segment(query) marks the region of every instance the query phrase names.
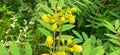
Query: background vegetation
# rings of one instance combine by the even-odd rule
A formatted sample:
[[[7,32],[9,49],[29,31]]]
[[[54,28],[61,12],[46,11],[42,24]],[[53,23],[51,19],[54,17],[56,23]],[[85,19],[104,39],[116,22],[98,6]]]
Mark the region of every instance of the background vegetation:
[[[64,30],[63,34],[70,36],[68,37],[62,37],[66,39],[68,38],[72,38],[74,44],[79,44],[83,46],[83,51],[79,53],[74,52],[69,55],[76,55],[119,55],[120,53],[120,0],[69,0],[68,5],[70,7],[75,7],[77,10],[77,12],[73,14],[76,15],[76,19],[75,17],[76,23],[73,25],[67,25],[63,28]],[[41,20],[41,16],[46,13],[51,13],[51,11],[49,9],[54,7],[54,5],[52,5],[54,0],[0,0],[0,41],[1,39],[0,46],[0,55],[40,55],[40,54],[48,52],[48,51],[47,47],[39,45],[43,43],[44,43],[45,39],[47,35],[51,35],[52,32],[49,29],[48,25]],[[54,1],[58,1],[58,6],[62,6],[64,7],[66,2],[64,1],[66,0],[56,0]]]

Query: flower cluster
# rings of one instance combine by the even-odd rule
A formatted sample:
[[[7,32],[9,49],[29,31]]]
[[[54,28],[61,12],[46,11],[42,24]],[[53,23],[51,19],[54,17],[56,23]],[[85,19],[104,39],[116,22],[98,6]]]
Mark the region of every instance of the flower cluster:
[[[75,22],[75,16],[72,14],[77,11],[76,8],[71,8],[70,11],[66,11],[66,12],[62,14],[64,15],[60,15],[60,13],[56,13],[52,15],[48,14],[41,15],[43,16],[41,17],[43,21],[47,23],[52,24],[52,31],[56,31],[57,27],[58,24],[62,24],[68,22],[71,24],[74,24]],[[60,11],[63,9],[61,7],[57,7],[57,10]]]
[[[67,44],[66,45],[64,44],[66,41],[65,42],[63,38],[61,41],[63,45],[65,45],[65,47],[60,51],[53,52],[50,54],[55,55],[66,55],[68,54],[64,51],[71,52],[81,52],[82,50],[82,46],[81,45],[73,44],[72,43],[72,39],[68,39],[67,42]],[[53,38],[50,36],[49,35],[46,39],[45,44],[51,48],[51,47],[53,44]],[[45,54],[40,54],[43,55],[51,55],[47,53],[43,53]],[[73,46],[70,46],[71,45]]]
[[[65,40],[60,38],[62,34],[60,33],[63,31],[59,31],[60,35],[57,42],[56,43],[54,39],[56,39],[55,35],[54,37],[50,36],[47,36],[45,43],[45,45],[49,47],[50,51],[50,53],[45,53],[40,55],[68,55],[68,52],[81,52],[82,50],[82,46],[80,45],[74,44],[72,43],[72,39]],[[55,9],[59,12],[55,12],[56,13],[52,15],[50,14],[45,14],[41,16],[43,17],[41,17],[43,21],[49,24],[51,24],[52,28],[51,26],[51,29],[54,33],[54,35],[58,27],[62,29],[62,25],[68,22],[68,23],[73,24],[75,23],[75,16],[72,14],[77,11],[76,8],[71,8],[68,10],[60,8],[62,7],[58,7]],[[60,12],[63,11],[64,11],[62,14],[62,16]],[[58,44],[58,46],[53,46],[56,44]],[[62,49],[58,49],[61,47],[62,47]],[[63,44],[60,44],[61,43]]]

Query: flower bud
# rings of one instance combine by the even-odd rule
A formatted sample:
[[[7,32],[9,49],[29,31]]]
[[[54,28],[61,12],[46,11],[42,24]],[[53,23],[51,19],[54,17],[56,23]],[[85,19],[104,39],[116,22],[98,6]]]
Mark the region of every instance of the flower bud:
[[[51,36],[48,36],[46,39],[45,44],[49,46],[51,46],[53,44],[53,40]]]
[[[63,39],[61,39],[62,44],[64,44],[65,40]]]
[[[69,48],[69,51],[72,52],[73,52],[73,48]]]
[[[45,13],[42,17],[41,17],[44,22],[49,23],[50,23],[49,19]]]
[[[74,24],[75,22],[75,17],[74,16],[70,16],[68,21],[69,21],[70,24]]]
[[[68,39],[67,41],[67,45],[70,45],[72,43],[72,39]]]
[[[80,45],[75,45],[77,44],[73,45],[73,47],[72,47],[75,53],[76,52],[81,52],[82,50],[82,46]]]
[[[78,10],[75,8],[71,8],[70,11],[75,12]]]
[[[57,24],[55,22],[52,26],[52,31],[55,32],[57,28]]]
[[[60,11],[63,9],[61,7],[57,7],[57,10]]]
[[[65,17],[61,17],[60,20],[60,22],[63,22],[61,23],[65,22]]]

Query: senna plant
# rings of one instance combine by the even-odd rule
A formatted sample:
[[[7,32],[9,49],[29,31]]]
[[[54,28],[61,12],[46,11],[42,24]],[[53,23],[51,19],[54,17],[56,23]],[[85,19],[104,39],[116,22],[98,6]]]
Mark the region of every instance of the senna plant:
[[[60,54],[64,55],[68,55],[68,52],[81,52],[82,50],[82,46],[77,44],[72,44],[72,38],[67,38],[69,39],[64,38],[66,39],[62,38],[63,33],[62,35],[63,30],[64,29],[62,29],[65,24],[68,23],[71,25],[73,25],[75,22],[75,15],[72,15],[78,10],[76,8],[72,7],[68,7],[68,0],[66,0],[66,3],[64,7],[59,6],[55,6],[55,7],[51,9],[54,9],[50,11],[50,14],[49,12],[45,14],[42,15],[41,18],[44,22],[50,25],[51,25],[50,31],[51,30],[53,32],[53,36],[48,36],[50,35],[47,36],[46,34],[47,38],[46,36],[45,47],[46,45],[49,49],[49,53],[44,53],[40,55],[51,55],[49,54],[56,55],[62,55]],[[54,5],[55,4],[58,4],[56,3],[61,1],[59,0],[60,1],[55,1]],[[57,33],[58,31],[58,36],[56,35]],[[44,6],[43,4],[42,6]]]

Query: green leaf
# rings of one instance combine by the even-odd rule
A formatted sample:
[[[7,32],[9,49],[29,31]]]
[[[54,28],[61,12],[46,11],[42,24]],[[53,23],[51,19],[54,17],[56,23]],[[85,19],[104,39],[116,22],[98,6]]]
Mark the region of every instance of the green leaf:
[[[8,55],[8,53],[6,49],[5,48],[1,42],[0,45],[0,55]]]
[[[83,42],[78,38],[74,38],[72,42],[73,42],[73,44],[79,43]]]
[[[37,29],[41,31],[40,32],[46,36],[52,36],[52,34],[48,31],[46,29],[38,27],[40,28]]]
[[[107,39],[110,41],[114,43],[115,44],[119,45],[120,47],[120,42],[118,40],[114,39]]]
[[[99,39],[97,39],[97,44],[98,46],[102,46],[102,41]]]
[[[105,36],[116,39],[119,39],[117,36],[109,33],[107,33],[103,35],[107,35]]]
[[[37,19],[37,21],[39,21],[41,25],[42,25],[46,28],[50,30],[51,30],[51,25],[47,23],[46,23],[42,20],[41,19]]]
[[[66,24],[62,26],[62,30],[63,32],[69,30],[74,27],[76,26],[71,24],[70,24]],[[60,28],[58,28],[57,30],[58,32]]]
[[[74,37],[70,35],[61,35],[61,39],[68,40],[69,39],[73,39]],[[58,40],[59,35],[57,38]]]
[[[112,11],[110,11],[108,12],[117,18],[120,18],[120,16],[114,12]]]
[[[112,24],[104,20],[105,24],[103,25],[105,26],[110,30],[115,33],[116,33],[116,31]]]
[[[26,54],[24,55],[32,55],[32,49],[30,44],[28,43],[26,43],[25,48],[25,49]]]
[[[99,46],[95,48],[91,51],[91,55],[97,55],[98,52],[103,49],[103,46]]]
[[[90,36],[90,37],[92,44],[96,44],[96,37],[93,35]]]
[[[56,1],[54,0],[49,0],[49,4],[50,3],[52,8],[55,9],[56,7]]]
[[[64,2],[66,0],[59,0],[57,4],[58,7],[63,7],[65,5]]]
[[[74,55],[82,55],[78,52],[73,52]]]
[[[84,39],[85,40],[89,39],[88,38],[87,34],[84,32],[82,32],[82,35]]]
[[[91,41],[92,40],[88,39],[84,42],[83,47],[84,48],[85,48],[89,45],[91,45]]]
[[[120,55],[120,50],[117,50],[113,52],[108,55]]]
[[[48,6],[41,4],[40,5],[44,11],[48,13],[53,15],[54,13]]]
[[[120,34],[120,28],[118,28],[117,32]]]
[[[103,49],[99,51],[98,51],[96,55],[104,55],[105,50]]]
[[[11,42],[10,45],[10,51],[12,55],[21,55],[19,53],[19,49],[16,44],[15,42]]]
[[[79,40],[83,41],[83,38],[82,37],[77,31],[73,30],[72,31],[79,39]]]
[[[92,40],[88,39],[84,42],[83,47],[82,55],[83,54],[84,55],[90,55],[91,51],[91,41]]]
[[[115,23],[115,29],[118,29],[120,24],[119,25],[119,20],[116,20]]]

